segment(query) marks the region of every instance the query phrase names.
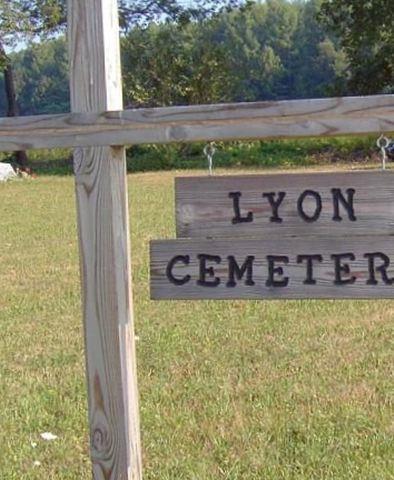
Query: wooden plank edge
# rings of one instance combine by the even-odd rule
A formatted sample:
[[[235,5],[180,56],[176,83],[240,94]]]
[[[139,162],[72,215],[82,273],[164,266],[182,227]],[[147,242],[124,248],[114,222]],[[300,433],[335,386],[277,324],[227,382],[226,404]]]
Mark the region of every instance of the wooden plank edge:
[[[24,149],[85,147],[110,145],[115,146],[135,144],[210,141],[227,141],[329,136],[358,135],[389,133],[394,131],[394,95],[379,95],[377,96],[353,97],[232,104],[227,104],[141,109],[95,113],[77,113],[9,118],[0,118],[0,151],[12,151]]]

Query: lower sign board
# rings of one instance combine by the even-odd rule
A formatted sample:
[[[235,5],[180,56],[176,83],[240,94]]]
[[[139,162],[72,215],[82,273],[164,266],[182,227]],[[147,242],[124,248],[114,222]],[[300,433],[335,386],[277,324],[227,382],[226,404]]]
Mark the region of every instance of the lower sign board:
[[[372,237],[308,237],[288,239],[284,238],[267,239],[179,240],[155,241],[151,242],[151,298],[156,299],[280,299],[315,298],[394,298],[394,237],[381,235]]]

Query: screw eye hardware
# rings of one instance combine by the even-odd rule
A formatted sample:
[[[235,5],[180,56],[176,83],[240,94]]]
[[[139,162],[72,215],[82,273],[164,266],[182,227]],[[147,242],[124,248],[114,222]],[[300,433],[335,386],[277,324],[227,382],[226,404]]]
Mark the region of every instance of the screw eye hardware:
[[[214,142],[212,142],[207,144],[204,148],[204,154],[206,157],[208,161],[208,165],[209,175],[213,175],[213,158],[217,150],[215,145]]]
[[[390,140],[385,136],[382,134],[378,139],[376,144],[379,149],[386,149],[388,148],[390,144]]]
[[[380,149],[382,158],[382,169],[385,170],[386,168],[386,163],[387,159],[394,160],[394,141],[391,140],[382,134],[378,139],[376,143],[377,147]]]

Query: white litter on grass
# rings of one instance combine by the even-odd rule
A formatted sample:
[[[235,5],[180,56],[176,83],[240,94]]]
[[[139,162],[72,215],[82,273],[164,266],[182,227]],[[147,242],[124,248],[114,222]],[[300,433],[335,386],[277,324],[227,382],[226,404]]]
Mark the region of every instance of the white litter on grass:
[[[58,436],[57,436],[50,432],[43,432],[45,433],[41,433],[40,435],[42,439],[48,441],[52,441],[58,439]]]
[[[18,176],[11,165],[6,163],[0,162],[0,182],[2,181],[6,181],[10,179],[15,178]]]
[[[36,448],[37,447],[37,443],[33,441],[31,441],[31,446],[32,448]]]
[[[41,466],[41,462],[36,460],[36,461],[33,462],[33,466],[36,467],[37,467]]]

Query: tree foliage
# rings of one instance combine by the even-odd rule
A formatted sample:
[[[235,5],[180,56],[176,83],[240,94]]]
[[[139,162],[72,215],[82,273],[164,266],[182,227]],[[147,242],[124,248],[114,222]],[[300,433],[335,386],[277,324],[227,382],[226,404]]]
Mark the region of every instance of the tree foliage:
[[[27,50],[17,53],[14,57],[14,63],[16,67],[16,88],[20,102],[20,113],[23,115],[27,114],[32,115],[38,114],[66,112],[70,110],[69,98],[67,46],[64,37],[61,37],[42,44],[34,44]]]
[[[12,49],[20,40],[27,40],[44,34],[47,35],[52,33],[64,23],[66,15],[65,8],[65,1],[51,0],[13,0],[12,2],[8,0],[0,0],[0,45],[5,49]]]
[[[350,0],[344,2],[340,0],[325,0],[322,4],[321,14],[324,21],[338,36],[347,54],[351,66],[349,70],[350,74],[349,89],[350,93],[367,94],[394,91],[394,8],[392,0],[370,0],[366,1]]]
[[[186,23],[192,20],[200,20],[223,10],[230,10],[243,4],[243,0],[194,0],[191,4],[185,5],[177,0],[118,0],[120,19],[120,24],[123,31],[130,31],[135,25],[144,26],[150,23],[165,19],[182,23]]]
[[[152,23],[147,26],[139,26],[129,31],[122,42],[126,102],[129,106],[186,104],[233,101],[247,101],[307,97],[324,95],[342,86],[346,63],[343,52],[317,21],[318,2],[294,3],[283,0],[269,0],[261,4],[250,4],[246,7],[225,11],[197,22],[160,24]]]

